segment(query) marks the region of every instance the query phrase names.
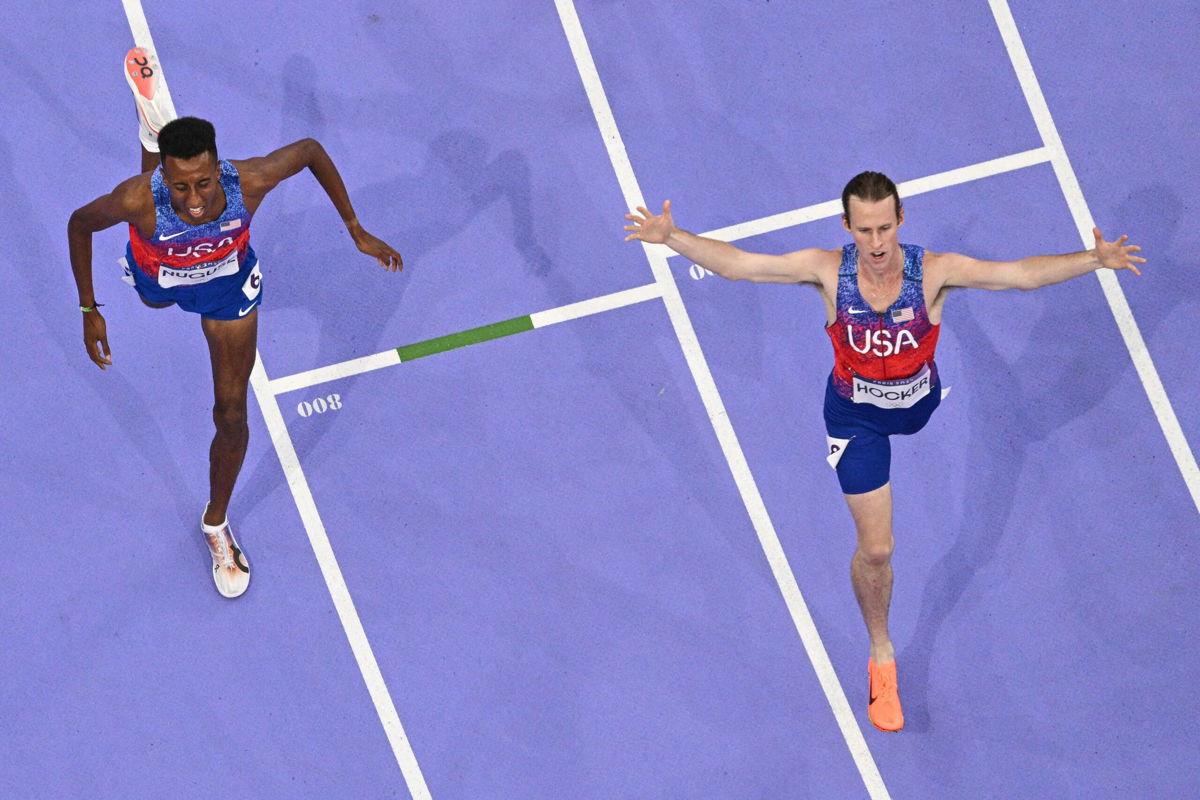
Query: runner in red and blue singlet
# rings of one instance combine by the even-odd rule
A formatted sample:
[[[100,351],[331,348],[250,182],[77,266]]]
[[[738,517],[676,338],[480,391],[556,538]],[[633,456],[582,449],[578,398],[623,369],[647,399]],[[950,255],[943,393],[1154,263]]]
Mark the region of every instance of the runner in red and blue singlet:
[[[219,160],[218,184],[224,196],[224,210],[212,221],[195,224],[182,218],[172,205],[162,166],[158,165],[150,175],[150,187],[155,205],[155,227],[149,236],[143,236],[136,225],[129,224],[130,241],[122,260],[127,281],[135,286],[140,296],[153,305],[177,303],[184,310],[199,313],[205,318],[228,320],[244,317],[261,303],[262,277],[257,258],[249,242],[251,213],[245,206],[238,169],[229,161]]]
[[[844,494],[866,493],[886,485],[890,476],[890,435],[911,434],[921,430],[940,401],[940,388],[934,356],[940,327],[931,323],[925,301],[923,275],[924,249],[914,245],[899,245],[903,260],[901,289],[895,301],[881,311],[874,310],[859,290],[857,244],[844,245],[837,277],[835,322],[825,327],[833,346],[835,363],[827,387],[824,412],[829,446],[827,458],[835,468]]]
[[[953,288],[1030,289],[1061,282],[1101,268],[1137,270],[1139,247],[1125,244],[1127,236],[1108,243],[1095,228],[1096,248],[1079,253],[1030,257],[1008,262],[984,261],[953,253],[934,253],[899,242],[897,233],[905,217],[895,184],[879,172],[864,172],[852,179],[842,191],[843,225],[855,242],[837,250],[812,248],[781,255],[750,253],[724,242],[697,236],[675,226],[667,200],[660,215],[641,207],[626,216],[627,239],[667,245],[703,268],[732,280],[812,285],[820,292],[826,308],[826,329],[834,348],[834,366],[826,385],[824,412],[828,441],[827,460],[833,465],[856,527],[857,545],[851,564],[852,582],[870,638],[868,717],[877,728],[892,732],[904,727],[893,647],[887,625],[892,581],[890,558],[893,547],[889,436],[919,432],[941,400],[941,388],[934,356],[946,293]]]
[[[175,119],[155,56],[137,47],[125,56],[126,80],[135,94],[141,145],[141,173],[122,182],[112,191],[73,212],[68,227],[70,257],[83,317],[84,342],[89,358],[103,370],[113,363],[104,319],[95,298],[92,277],[92,234],[123,222],[129,226],[130,241],[123,260],[126,281],[134,286],[144,304],[160,308],[174,305],[198,314],[209,349],[214,387],[213,419],[216,431],[209,450],[210,472],[209,500],[199,526],[212,556],[212,577],[220,594],[236,598],[249,587],[249,562],[234,537],[226,512],[248,442],[247,390],[256,354],[258,312],[262,297],[262,275],[249,239],[249,224],[262,199],[282,181],[306,169],[313,174],[340,215],[357,248],[391,271],[402,269],[401,256],[387,244],[366,232],[358,221],[338,171],[319,142],[306,138],[258,158],[230,161],[218,159],[214,126],[193,116]]]

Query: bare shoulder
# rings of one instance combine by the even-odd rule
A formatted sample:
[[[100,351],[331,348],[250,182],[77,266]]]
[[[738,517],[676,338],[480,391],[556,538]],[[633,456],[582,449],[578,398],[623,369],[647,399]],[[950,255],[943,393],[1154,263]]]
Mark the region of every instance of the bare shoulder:
[[[923,264],[925,273],[944,271],[950,263],[957,259],[964,258],[959,254],[950,252],[942,253],[926,250],[924,254]]]
[[[820,261],[820,266],[823,272],[831,275],[835,278],[842,262],[843,254],[843,247],[838,247],[831,249],[822,249],[818,250]]]
[[[267,156],[260,156],[242,159],[229,159],[228,163],[232,165],[238,174],[238,178],[243,194],[254,195],[264,194],[275,184],[266,180],[265,176],[268,166],[265,162]]]
[[[145,172],[127,179],[116,186],[109,196],[113,202],[112,207],[114,211],[120,211],[125,222],[137,222],[139,218],[154,211],[154,201],[151,186],[151,178],[152,172]]]
[[[91,234],[124,222],[134,224],[142,233],[153,232],[155,216],[153,196],[150,189],[150,173],[144,173],[121,182],[111,191],[96,198],[72,212],[68,225],[73,234]]]
[[[923,275],[927,278],[944,272],[947,266],[947,262],[953,258],[957,254],[951,253],[941,253],[928,250],[925,250],[923,260]]]
[[[926,250],[923,262],[923,279],[928,289],[935,293],[944,287],[953,285],[950,278],[965,267],[975,260],[967,256],[953,252],[946,252],[942,253]]]
[[[836,285],[838,272],[842,257],[842,249],[807,248],[789,253],[783,256],[789,263],[790,271],[795,277],[795,282],[813,284],[825,289]]]

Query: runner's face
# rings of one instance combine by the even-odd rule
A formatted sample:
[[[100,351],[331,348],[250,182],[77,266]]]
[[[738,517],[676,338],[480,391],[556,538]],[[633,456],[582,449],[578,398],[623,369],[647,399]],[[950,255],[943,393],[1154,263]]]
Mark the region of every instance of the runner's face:
[[[857,246],[861,263],[880,268],[902,260],[898,240],[898,229],[903,223],[903,210],[897,218],[894,197],[889,196],[881,200],[868,202],[852,195],[849,199],[849,221],[843,215],[843,225],[852,235]]]
[[[168,155],[163,164],[163,177],[170,191],[171,203],[181,218],[195,224],[215,219],[220,203],[219,164],[212,152],[205,152],[190,159],[182,159]]]

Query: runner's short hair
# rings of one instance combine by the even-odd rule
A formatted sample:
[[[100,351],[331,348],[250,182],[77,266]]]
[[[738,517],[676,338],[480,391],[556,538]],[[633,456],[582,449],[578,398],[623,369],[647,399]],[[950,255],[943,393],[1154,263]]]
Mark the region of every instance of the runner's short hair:
[[[168,156],[186,160],[197,156],[205,152],[211,152],[216,159],[217,155],[216,140],[214,126],[208,121],[194,117],[186,116],[175,119],[163,127],[158,136],[160,159],[163,163]]]
[[[854,196],[865,202],[876,202],[890,196],[894,197],[896,217],[899,218],[902,210],[902,205],[897,188],[893,181],[881,172],[865,171],[852,178],[846,185],[842,194],[842,202],[845,221],[849,224],[849,197]]]

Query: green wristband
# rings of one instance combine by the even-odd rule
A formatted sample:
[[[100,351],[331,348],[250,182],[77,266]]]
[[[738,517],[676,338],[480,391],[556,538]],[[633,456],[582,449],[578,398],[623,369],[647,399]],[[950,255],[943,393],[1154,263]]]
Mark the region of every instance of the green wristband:
[[[87,313],[88,312],[96,311],[98,307],[100,307],[105,304],[96,303],[92,306],[86,306],[80,305],[79,307],[81,312]]]

